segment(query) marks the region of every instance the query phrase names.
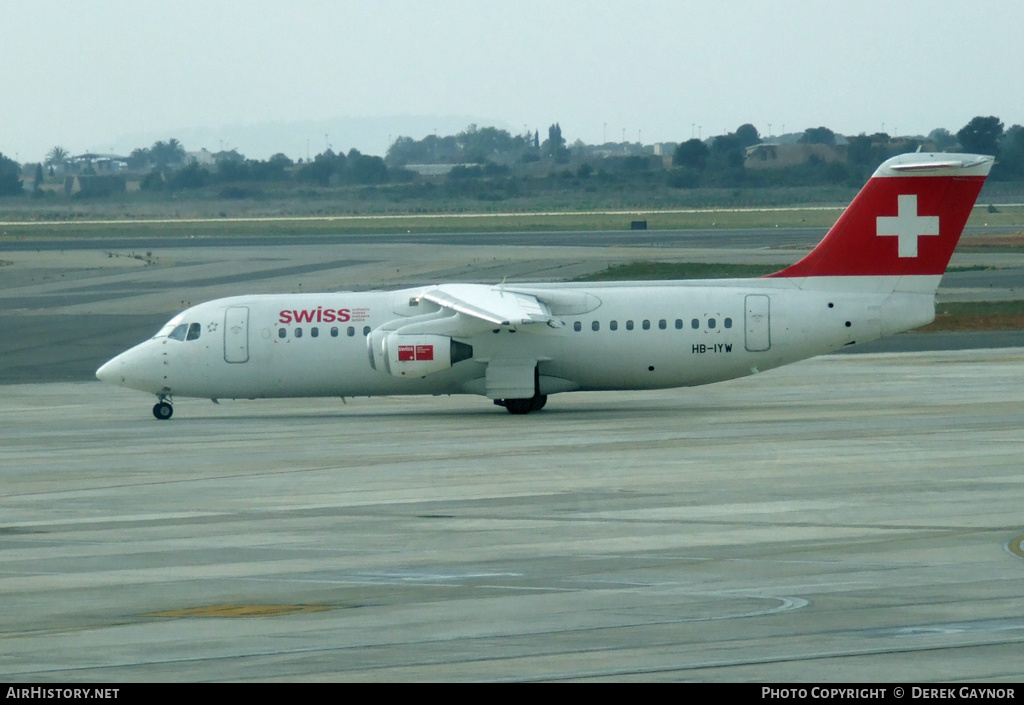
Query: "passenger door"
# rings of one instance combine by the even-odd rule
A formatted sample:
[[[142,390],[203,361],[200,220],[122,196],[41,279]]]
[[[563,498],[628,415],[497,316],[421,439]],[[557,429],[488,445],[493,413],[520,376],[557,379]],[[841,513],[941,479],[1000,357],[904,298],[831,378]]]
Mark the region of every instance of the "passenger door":
[[[771,343],[770,336],[770,300],[768,295],[747,295],[746,299],[745,312],[745,346],[747,351],[754,352],[760,352],[769,350]]]
[[[232,307],[227,309],[225,313],[224,336],[224,360],[229,363],[245,363],[249,360],[248,341],[248,319],[249,309],[245,307]]]

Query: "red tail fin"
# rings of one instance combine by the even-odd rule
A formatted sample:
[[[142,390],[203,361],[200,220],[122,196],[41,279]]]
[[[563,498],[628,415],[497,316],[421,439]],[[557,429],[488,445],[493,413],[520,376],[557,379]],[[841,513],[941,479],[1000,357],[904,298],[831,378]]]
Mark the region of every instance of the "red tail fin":
[[[817,247],[797,263],[771,276],[776,277],[925,275],[940,275],[944,272],[993,162],[994,157],[966,154],[912,153],[891,158],[882,164]]]

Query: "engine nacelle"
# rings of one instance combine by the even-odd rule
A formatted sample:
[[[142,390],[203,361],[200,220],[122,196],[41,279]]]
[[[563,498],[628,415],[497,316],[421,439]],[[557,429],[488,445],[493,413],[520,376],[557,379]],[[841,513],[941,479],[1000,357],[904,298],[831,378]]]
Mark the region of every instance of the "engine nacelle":
[[[454,340],[448,336],[419,334],[406,334],[392,333],[382,338],[381,349],[385,370],[395,377],[424,377],[449,368],[457,363],[471,358],[473,353],[472,346]]]

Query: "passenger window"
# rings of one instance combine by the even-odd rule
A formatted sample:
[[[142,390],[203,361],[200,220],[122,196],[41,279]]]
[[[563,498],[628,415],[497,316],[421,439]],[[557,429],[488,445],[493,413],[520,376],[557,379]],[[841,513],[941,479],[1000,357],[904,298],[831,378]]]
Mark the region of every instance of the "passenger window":
[[[318,337],[319,331],[318,332],[318,327],[312,327],[310,332],[311,336],[315,338]]]
[[[186,339],[189,341],[199,339],[201,332],[201,324],[197,323],[192,323],[189,327]]]
[[[592,324],[592,330],[596,332],[597,330],[598,332],[600,328],[600,324],[599,321],[593,321]]]
[[[279,338],[283,339],[286,338],[287,334],[287,330],[284,328],[279,328],[278,334]]]
[[[610,330],[615,331],[618,329],[618,324],[616,320],[612,320],[609,325]]]
[[[683,327],[683,323],[682,319],[675,319],[675,328],[680,331]]]
[[[631,320],[627,320],[626,325],[626,329],[630,331],[634,330],[634,322]]]
[[[355,334],[355,328],[351,326],[347,327],[347,335],[352,338]]]
[[[188,324],[180,324],[170,333],[168,337],[172,339],[180,341],[184,341],[189,327]]]
[[[667,323],[665,319],[660,319],[658,325],[659,329],[664,330],[667,328]]]
[[[294,329],[294,334],[296,338],[301,338],[303,333],[303,331],[301,327],[299,327]]]
[[[649,320],[644,319],[642,323],[642,328],[645,330],[649,330],[651,325]]]
[[[724,321],[724,327],[728,329],[732,327],[732,319],[730,318],[725,318]]]
[[[695,330],[699,329],[700,325],[699,319],[694,318],[691,322],[691,328]]]
[[[574,321],[573,327],[574,331],[578,332],[582,330],[582,326],[580,321],[576,321],[575,323]]]
[[[708,328],[713,330],[716,326],[716,319],[714,318],[709,318],[708,321]]]
[[[339,331],[338,327],[332,327],[330,333],[332,338],[333,337],[338,337],[339,333]]]
[[[362,331],[364,336],[368,336],[371,332],[371,328],[368,326],[364,326],[363,331]]]

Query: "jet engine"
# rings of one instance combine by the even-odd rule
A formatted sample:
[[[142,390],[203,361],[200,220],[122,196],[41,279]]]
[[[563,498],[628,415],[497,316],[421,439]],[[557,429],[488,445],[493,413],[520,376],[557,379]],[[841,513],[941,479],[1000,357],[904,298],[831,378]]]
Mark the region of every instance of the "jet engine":
[[[380,344],[380,356],[383,362],[384,370],[395,377],[404,378],[419,378],[447,369],[459,362],[473,358],[473,349],[471,345],[457,341],[447,336],[426,334],[409,334],[391,333],[381,337]],[[371,351],[371,359],[376,356]]]

